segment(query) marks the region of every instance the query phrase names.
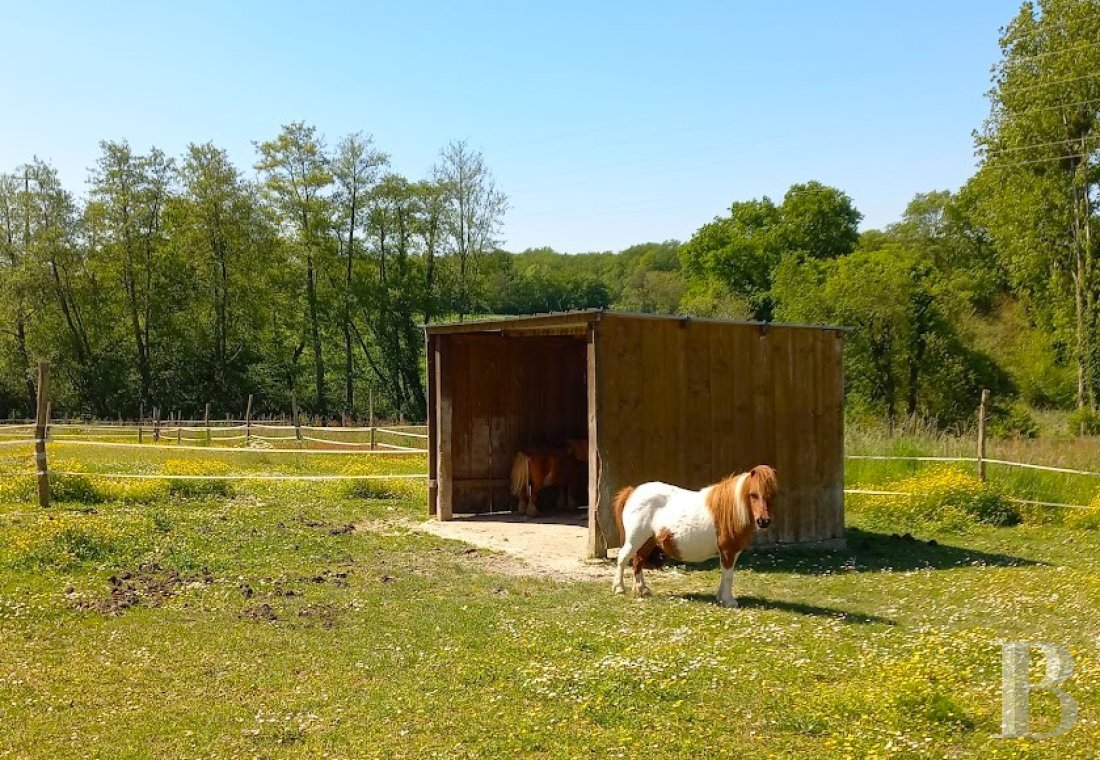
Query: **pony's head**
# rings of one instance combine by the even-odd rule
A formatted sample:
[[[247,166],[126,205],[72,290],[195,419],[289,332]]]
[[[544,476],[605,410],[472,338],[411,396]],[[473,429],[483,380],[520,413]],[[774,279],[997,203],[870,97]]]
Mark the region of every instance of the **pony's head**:
[[[758,528],[765,529],[769,527],[772,520],[771,511],[774,500],[778,491],[778,484],[775,470],[767,465],[759,465],[751,469],[745,481],[745,486],[752,518]]]

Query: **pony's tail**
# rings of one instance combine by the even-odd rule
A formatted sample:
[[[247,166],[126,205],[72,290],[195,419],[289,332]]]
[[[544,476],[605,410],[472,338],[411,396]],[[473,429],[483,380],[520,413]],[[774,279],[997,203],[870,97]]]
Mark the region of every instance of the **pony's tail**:
[[[517,453],[512,466],[510,479],[511,487],[511,492],[515,497],[520,498],[524,493],[528,485],[530,469],[530,459],[528,455],[522,451]]]
[[[635,486],[629,486],[620,490],[616,495],[613,501],[613,508],[616,522],[619,533],[620,542],[625,542],[626,538],[623,518],[625,507],[629,498],[635,490]]]

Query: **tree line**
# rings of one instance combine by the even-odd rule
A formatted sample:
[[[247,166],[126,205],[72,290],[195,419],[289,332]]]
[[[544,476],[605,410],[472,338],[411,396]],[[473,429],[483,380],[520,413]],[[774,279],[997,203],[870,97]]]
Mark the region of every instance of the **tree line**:
[[[26,412],[33,404],[32,363],[46,357],[57,367],[57,409],[100,416],[135,415],[141,405],[198,412],[206,402],[233,411],[252,393],[260,410],[288,410],[292,393],[313,414],[364,414],[366,389],[373,391],[380,414],[424,418],[423,339],[419,324],[477,314],[519,314],[591,307],[658,313],[848,325],[845,356],[848,412],[890,422],[913,416],[944,427],[968,425],[981,387],[992,389],[1006,430],[1028,433],[1028,407],[1076,409],[1075,428],[1100,432],[1100,208],[1100,0],[1045,0],[1026,4],[1001,32],[1001,59],[993,69],[989,118],[974,132],[978,170],[960,190],[918,193],[895,224],[860,233],[861,214],[844,191],[815,181],[793,184],[778,202],[766,197],[737,201],[684,242],[643,243],[618,252],[563,255],[545,247],[512,254],[496,246],[507,203],[483,157],[462,141],[445,146],[429,176],[414,181],[390,171],[388,157],[364,134],[349,135],[330,148],[313,128],[297,122],[256,147],[254,174],[247,176],[215,145],[193,145],[177,160],[154,149],[138,155],[124,142],[104,142],[84,200],[64,189],[51,166],[36,160],[0,176],[0,408]]]
[[[54,366],[54,409],[97,416],[134,415],[157,407],[195,412],[210,402],[215,409],[237,410],[249,394],[257,394],[258,409],[286,411],[295,395],[305,410],[320,415],[364,413],[366,388],[374,391],[381,413],[421,420],[425,409],[421,325],[447,314],[462,317],[474,308],[479,260],[495,246],[506,205],[481,154],[462,141],[444,147],[428,177],[413,181],[390,170],[389,157],[362,133],[348,135],[330,148],[313,127],[293,122],[272,140],[256,143],[255,176],[248,177],[213,144],[192,144],[178,160],[155,148],[139,154],[126,142],[103,141],[83,200],[63,186],[54,167],[36,158],[0,178],[0,409],[29,414],[35,395],[30,368],[36,359],[48,359]]]

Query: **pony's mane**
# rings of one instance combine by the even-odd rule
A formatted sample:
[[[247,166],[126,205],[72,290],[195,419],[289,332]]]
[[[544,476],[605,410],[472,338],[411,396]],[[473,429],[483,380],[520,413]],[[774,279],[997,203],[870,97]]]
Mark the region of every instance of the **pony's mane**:
[[[747,494],[748,475],[743,473],[729,477],[711,487],[706,496],[706,506],[713,516],[718,535],[735,537],[752,530],[753,526],[751,511]]]
[[[711,487],[706,496],[706,505],[713,517],[719,536],[739,537],[755,530],[749,495],[753,479],[757,484],[762,498],[769,503],[775,497],[778,487],[775,470],[767,465],[759,465],[749,472],[733,475]]]

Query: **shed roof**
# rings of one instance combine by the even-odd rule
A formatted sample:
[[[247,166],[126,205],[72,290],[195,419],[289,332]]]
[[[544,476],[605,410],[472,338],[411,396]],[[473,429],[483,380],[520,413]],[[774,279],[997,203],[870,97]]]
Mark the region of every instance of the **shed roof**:
[[[586,309],[515,316],[503,315],[462,322],[451,322],[423,325],[428,335],[471,332],[496,332],[507,331],[511,333],[534,332],[549,329],[583,329],[588,325],[605,317],[723,324],[756,326],[765,328],[782,327],[838,331],[843,332],[853,328],[829,325],[811,325],[712,318],[701,318],[682,315],[664,315],[617,311],[594,308]]]

